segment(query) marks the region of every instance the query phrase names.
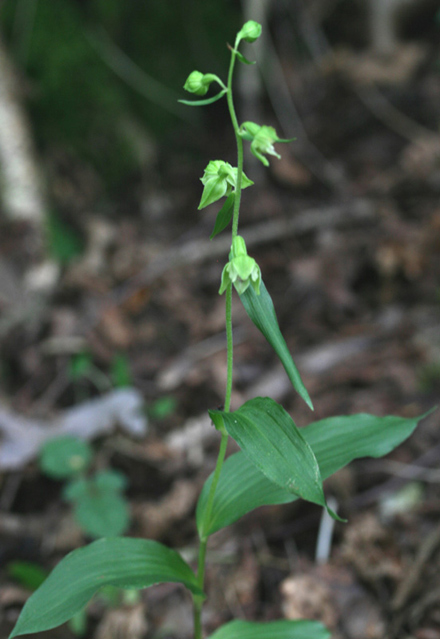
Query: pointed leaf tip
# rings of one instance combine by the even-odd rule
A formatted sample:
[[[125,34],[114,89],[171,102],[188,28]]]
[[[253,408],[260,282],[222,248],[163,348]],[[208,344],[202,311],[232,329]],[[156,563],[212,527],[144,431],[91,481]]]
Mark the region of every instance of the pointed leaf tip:
[[[247,314],[251,320],[264,336],[279,357],[294,388],[306,403],[312,411],[314,409],[313,404],[306,388],[301,378],[299,371],[294,363],[283,336],[279,327],[273,303],[271,297],[261,279],[260,288],[260,293],[258,296],[253,288],[249,287],[240,297]]]

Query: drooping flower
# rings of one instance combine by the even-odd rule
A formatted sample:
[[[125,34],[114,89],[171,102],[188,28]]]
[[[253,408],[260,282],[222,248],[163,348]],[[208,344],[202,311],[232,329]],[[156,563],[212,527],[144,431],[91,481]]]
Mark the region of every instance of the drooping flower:
[[[240,129],[242,138],[251,142],[251,151],[253,155],[262,162],[265,166],[269,166],[269,162],[265,155],[265,154],[272,155],[280,159],[281,157],[275,150],[274,143],[279,142],[290,142],[295,139],[279,139],[274,128],[270,126],[261,125],[251,122],[244,122]]]
[[[220,199],[224,196],[229,194],[232,190],[236,188],[238,169],[226,162],[221,160],[211,160],[205,169],[203,177],[200,178],[204,188],[198,210],[204,208]],[[252,185],[254,183],[242,172],[242,189]]]
[[[259,267],[254,258],[248,256],[245,241],[241,236],[236,236],[233,241],[229,257],[229,261],[223,269],[219,294],[221,295],[231,283],[234,285],[239,295],[243,294],[251,284],[258,296],[260,294],[261,272]]]

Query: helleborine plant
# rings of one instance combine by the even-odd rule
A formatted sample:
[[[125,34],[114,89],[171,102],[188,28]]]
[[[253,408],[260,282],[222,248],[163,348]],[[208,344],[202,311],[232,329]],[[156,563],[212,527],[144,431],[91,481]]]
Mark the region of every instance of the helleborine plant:
[[[209,104],[226,96],[237,146],[237,168],[221,160],[210,161],[202,177],[203,191],[199,209],[226,198],[217,216],[211,239],[232,223],[231,251],[221,279],[220,293],[225,295],[227,350],[227,377],[223,410],[208,411],[220,435],[219,453],[215,469],[206,481],[198,501],[196,519],[199,542],[198,562],[195,570],[174,550],[154,540],[113,537],[101,539],[68,554],[55,568],[43,585],[29,598],[10,637],[49,629],[65,622],[83,608],[98,589],[110,585],[123,588],[144,588],[162,582],[177,582],[186,587],[192,595],[194,615],[194,639],[203,639],[201,615],[205,597],[205,569],[209,536],[260,506],[286,503],[302,498],[326,508],[335,519],[339,517],[327,507],[322,481],[356,458],[368,456],[378,457],[389,453],[412,433],[421,418],[381,417],[365,414],[328,418],[299,429],[283,407],[268,397],[255,397],[231,412],[233,368],[232,298],[234,286],[250,319],[262,333],[279,357],[294,388],[312,410],[312,402],[280,332],[272,300],[261,277],[260,269],[254,259],[248,255],[244,239],[238,233],[241,191],[253,184],[243,173],[243,141],[250,141],[252,153],[265,165],[269,164],[266,155],[279,157],[273,145],[281,141],[273,128],[249,122],[239,125],[234,107],[232,83],[235,63],[251,64],[238,50],[241,41],[253,42],[261,35],[261,25],[249,20],[237,34],[231,53],[229,71],[226,84],[215,75],[192,71],[183,88],[196,95],[205,96],[211,84],[218,84],[221,91],[212,97],[197,101],[181,101],[195,106]],[[227,623],[212,634],[210,639],[328,639],[331,635],[319,622],[309,620],[258,622],[238,620]],[[241,451],[225,458],[229,436],[239,444]]]

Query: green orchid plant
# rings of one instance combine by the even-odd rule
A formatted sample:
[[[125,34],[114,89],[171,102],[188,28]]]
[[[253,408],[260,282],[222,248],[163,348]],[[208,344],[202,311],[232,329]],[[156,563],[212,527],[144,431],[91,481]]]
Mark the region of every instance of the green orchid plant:
[[[244,237],[238,233],[241,192],[253,185],[243,172],[243,142],[250,142],[251,151],[266,167],[269,163],[267,156],[280,157],[273,145],[283,142],[272,127],[249,122],[238,123],[233,98],[233,75],[236,62],[251,64],[238,49],[242,41],[253,42],[261,35],[261,26],[251,19],[237,34],[231,54],[228,76],[225,83],[215,75],[192,71],[183,88],[197,96],[205,96],[212,85],[219,85],[220,90],[215,96],[193,101],[181,101],[192,106],[204,106],[226,97],[237,148],[237,167],[219,159],[209,162],[201,179],[203,186],[200,209],[227,198],[217,215],[211,239],[231,225],[231,250],[222,274],[219,293],[225,295],[227,354],[227,375],[223,410],[210,410],[209,415],[219,434],[219,451],[215,468],[204,484],[197,505],[198,560],[195,567],[186,561],[179,552],[157,541],[140,538],[108,537],[73,551],[60,561],[46,581],[27,601],[10,637],[47,630],[65,622],[79,612],[99,588],[110,586],[133,589],[145,588],[161,582],[177,582],[186,587],[192,595],[195,639],[203,639],[202,610],[206,597],[205,578],[209,539],[212,534],[233,523],[257,507],[287,503],[301,498],[325,508],[334,519],[341,518],[327,506],[323,485],[325,479],[356,458],[384,456],[411,435],[421,418],[379,417],[367,414],[333,417],[313,422],[299,430],[287,411],[270,397],[255,397],[232,411],[233,357],[232,302],[234,287],[247,314],[278,355],[295,390],[313,411],[313,405],[279,328],[273,303],[255,259],[248,255]],[[330,633],[320,622],[308,620],[252,621],[232,620],[216,630],[209,639],[329,639]],[[241,450],[225,459],[229,436],[237,442]]]

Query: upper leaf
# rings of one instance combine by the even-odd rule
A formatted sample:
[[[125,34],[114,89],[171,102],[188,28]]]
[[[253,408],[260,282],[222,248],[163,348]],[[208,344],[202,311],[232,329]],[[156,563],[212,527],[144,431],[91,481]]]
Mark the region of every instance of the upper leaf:
[[[212,634],[209,639],[330,639],[330,632],[320,623],[316,621],[302,620],[282,620],[262,623],[239,620],[235,620],[224,625]]]
[[[248,401],[237,410],[233,412],[209,411],[210,416],[216,426],[223,424],[227,431],[237,442],[245,454],[252,462],[267,478],[287,491],[314,503],[326,507],[331,515],[338,518],[328,507],[325,499],[319,467],[312,449],[303,437],[290,416],[283,407],[272,399],[258,397]]]
[[[203,106],[211,104],[221,99],[228,91],[224,89],[219,92],[219,93],[212,97],[201,100],[189,100],[179,99],[178,102],[188,106]]]
[[[301,378],[298,370],[294,363],[279,327],[273,303],[271,298],[262,280],[260,286],[260,293],[258,296],[252,287],[247,288],[245,292],[239,296],[249,317],[265,337],[277,354],[280,359],[293,386],[309,407],[313,410],[313,404]]]
[[[211,240],[228,226],[232,218],[234,201],[235,199],[235,193],[234,191],[229,194],[226,201],[223,206],[217,214],[215,223],[214,228],[210,236]]]
[[[239,61],[247,65],[252,65],[257,64],[255,63],[257,62],[248,60],[243,54],[238,51],[236,51],[236,55]]]
[[[162,582],[175,582],[183,584],[196,594],[202,594],[196,583],[196,578],[192,570],[177,552],[155,541],[130,538],[109,538],[99,540],[83,548],[75,550],[62,559],[39,589],[28,599],[9,638],[24,634],[39,632],[53,628],[67,621],[82,609],[96,592],[104,586],[110,585],[120,588],[136,589],[143,588]]]
[[[325,479],[355,459],[365,457],[380,457],[389,453],[411,435],[418,423],[424,416],[413,418],[405,418],[392,416],[378,417],[367,414],[333,417],[315,422],[301,429],[301,434],[314,451],[321,473],[322,479]],[[204,517],[212,476],[206,481],[198,501],[197,510],[197,524],[200,537],[203,538],[233,523],[252,510],[261,506],[287,503],[296,500],[296,496],[268,480],[243,453],[239,452],[229,457],[224,463],[215,495],[210,521],[204,523]]]

